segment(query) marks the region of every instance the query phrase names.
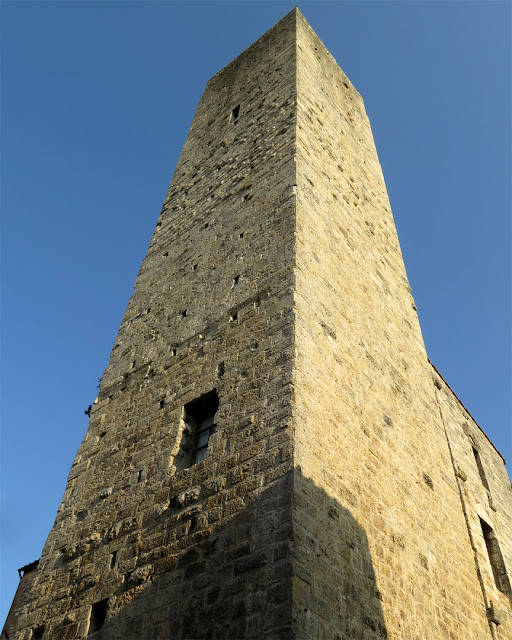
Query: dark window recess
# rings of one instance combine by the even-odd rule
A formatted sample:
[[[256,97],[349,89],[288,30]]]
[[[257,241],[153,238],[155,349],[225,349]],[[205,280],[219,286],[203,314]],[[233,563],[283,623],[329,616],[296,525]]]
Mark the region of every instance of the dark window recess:
[[[88,634],[92,634],[101,629],[104,625],[107,616],[108,604],[108,598],[100,601],[93,604],[91,608],[89,630]]]
[[[240,109],[240,105],[239,103],[232,111],[232,122],[236,122],[237,118],[238,120]]]
[[[114,568],[116,564],[117,554],[119,552],[115,551],[111,554],[110,563],[110,569],[112,569]]]
[[[502,592],[508,596],[512,604],[512,590],[498,542],[493,530],[484,520],[480,519],[483,534],[496,587]]]
[[[32,635],[32,639],[35,640],[40,640],[43,638],[45,629],[44,630],[44,626],[41,626],[41,625],[33,629]]]
[[[433,489],[434,487],[433,481],[432,479],[427,473],[423,472],[423,479],[424,481],[430,489]]]
[[[479,473],[481,481],[483,485],[487,490],[488,491],[490,491],[489,487],[485,473],[482,463],[480,455],[478,451],[478,450],[473,447],[473,452],[476,463]]]
[[[185,405],[184,412],[184,416],[185,428],[183,432],[182,440],[180,450],[180,460],[174,461],[179,470],[192,466],[205,458],[210,437],[216,430],[215,415],[219,405],[219,400],[215,389]]]

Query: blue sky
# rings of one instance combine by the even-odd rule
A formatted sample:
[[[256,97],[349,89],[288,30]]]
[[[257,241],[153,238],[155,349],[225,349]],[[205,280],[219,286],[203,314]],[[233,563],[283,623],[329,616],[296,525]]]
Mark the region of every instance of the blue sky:
[[[294,7],[294,2],[2,2],[1,206],[2,242],[2,316],[2,581],[0,623],[4,620],[18,581],[16,569],[38,558],[60,502],[72,461],[87,428],[86,407],[93,401],[138,270],[144,256],[192,117],[207,80]],[[511,5],[507,2],[410,2],[298,2],[299,8],[365,99],[429,356],[507,460],[511,460],[511,215]]]

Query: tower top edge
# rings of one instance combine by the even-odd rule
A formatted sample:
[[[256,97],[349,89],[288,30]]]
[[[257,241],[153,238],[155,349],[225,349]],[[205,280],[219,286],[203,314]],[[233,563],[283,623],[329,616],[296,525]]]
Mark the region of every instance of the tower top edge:
[[[297,45],[300,38],[300,34],[299,23],[303,29],[310,32],[318,43],[323,51],[334,63],[342,72],[345,77],[350,83],[355,91],[359,93],[341,68],[338,62],[330,52],[321,39],[297,6],[295,7],[240,53],[232,60],[209,79],[208,83],[212,82],[222,74],[235,67],[254,50],[274,33],[281,31],[284,33],[294,32],[294,40]]]
[[[295,7],[246,48],[242,51],[233,59],[210,78],[209,83],[230,68],[236,66],[240,61],[242,59],[250,54],[252,50],[265,40],[269,38],[269,36],[279,30],[286,31],[293,29],[295,30],[295,38],[296,36],[296,30],[297,20],[299,16],[304,20],[305,20],[297,6]]]

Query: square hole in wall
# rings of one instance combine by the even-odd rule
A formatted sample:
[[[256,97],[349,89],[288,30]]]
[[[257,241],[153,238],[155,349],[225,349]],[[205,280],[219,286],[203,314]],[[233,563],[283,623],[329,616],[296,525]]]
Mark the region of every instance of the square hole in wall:
[[[89,635],[98,631],[103,627],[107,616],[108,606],[108,599],[104,599],[93,604],[91,608],[89,628],[88,635]]]

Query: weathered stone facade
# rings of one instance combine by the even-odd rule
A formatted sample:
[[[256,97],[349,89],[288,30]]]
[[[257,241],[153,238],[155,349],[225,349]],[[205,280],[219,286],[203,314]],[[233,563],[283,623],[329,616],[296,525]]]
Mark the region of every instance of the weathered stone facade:
[[[473,640],[512,638],[510,575],[512,571],[512,494],[503,459],[428,361],[369,124],[361,97],[296,9],[209,81],[196,113],[92,410],[89,429],[74,461],[57,518],[27,588],[20,589],[4,632],[12,638],[91,639],[336,639]]]

